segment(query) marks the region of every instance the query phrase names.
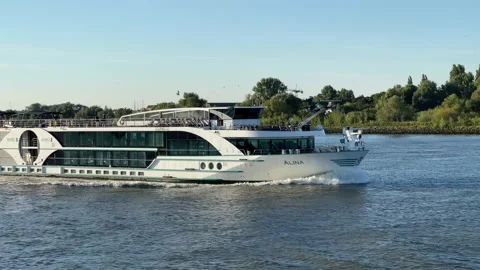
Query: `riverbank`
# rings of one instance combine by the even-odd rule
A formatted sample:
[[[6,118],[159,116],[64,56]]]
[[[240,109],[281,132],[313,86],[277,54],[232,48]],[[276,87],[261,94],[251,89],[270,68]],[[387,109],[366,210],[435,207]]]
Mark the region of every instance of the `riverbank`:
[[[455,134],[459,135],[466,134],[480,134],[480,127],[476,126],[465,126],[447,127],[441,128],[437,127],[415,126],[354,126],[360,128],[365,128],[363,131],[364,134],[451,134],[449,135]],[[342,127],[324,127],[326,134],[333,133],[342,134]]]

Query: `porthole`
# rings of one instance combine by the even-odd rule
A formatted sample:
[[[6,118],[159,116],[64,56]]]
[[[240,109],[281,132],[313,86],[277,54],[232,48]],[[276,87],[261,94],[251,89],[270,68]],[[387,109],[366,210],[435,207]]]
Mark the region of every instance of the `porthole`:
[[[210,162],[209,165],[209,169],[212,170],[214,169],[214,164]]]
[[[222,164],[221,163],[217,163],[217,169],[220,170],[222,169]]]
[[[203,161],[200,165],[200,166],[203,171],[206,167],[206,165]]]

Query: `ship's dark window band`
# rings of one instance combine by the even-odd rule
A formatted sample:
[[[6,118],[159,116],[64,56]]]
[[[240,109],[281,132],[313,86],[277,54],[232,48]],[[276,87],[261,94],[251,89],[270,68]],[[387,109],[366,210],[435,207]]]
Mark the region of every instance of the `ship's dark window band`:
[[[63,147],[108,147],[131,148],[158,148],[157,155],[180,156],[217,156],[221,155],[218,150],[205,140],[197,135],[181,131],[157,132],[150,132],[58,132],[52,133]]]
[[[79,166],[102,167],[117,167],[140,168],[145,168],[154,160],[156,156],[154,152],[134,151],[101,151],[63,150],[58,150],[49,156],[43,165],[70,166]]]
[[[52,132],[52,135],[65,147],[120,147],[124,148],[131,147],[139,148],[146,147],[165,147],[165,132],[156,132],[152,131],[146,132],[137,132],[103,131],[101,132]]]
[[[227,139],[240,150],[245,153],[248,151],[252,154],[281,154],[283,149],[299,149],[303,153],[308,152],[312,152],[314,149],[314,140],[313,136],[308,138],[276,139],[257,139],[235,138]]]

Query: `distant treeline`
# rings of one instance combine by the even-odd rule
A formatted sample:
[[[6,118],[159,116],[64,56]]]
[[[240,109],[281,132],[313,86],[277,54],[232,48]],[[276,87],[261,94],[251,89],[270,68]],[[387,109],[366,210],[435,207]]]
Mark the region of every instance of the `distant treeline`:
[[[415,85],[410,75],[404,85],[398,84],[382,92],[367,96],[355,96],[353,90],[343,88],[338,90],[327,84],[317,95],[302,99],[297,96],[298,91],[289,89],[280,79],[270,77],[261,79],[253,86],[252,93],[247,95],[241,105],[262,105],[266,106],[262,121],[265,125],[293,123],[299,123],[321,100],[337,99],[341,101],[334,111],[326,116],[320,116],[312,121],[313,126],[321,122],[328,131],[340,131],[342,126],[369,127],[368,133],[455,133],[478,134],[480,126],[480,65],[474,74],[466,71],[464,66],[453,64],[449,79],[444,83],[439,85],[423,74],[420,82]],[[113,109],[106,107],[93,106],[89,107],[78,104],[67,103],[55,105],[44,105],[36,103],[24,108],[29,111],[41,110],[61,113],[63,118],[117,118],[122,115],[132,113],[132,109],[126,108]],[[204,107],[208,102],[195,93],[187,91],[178,102],[164,102],[153,105],[147,109],[159,109],[181,107]]]

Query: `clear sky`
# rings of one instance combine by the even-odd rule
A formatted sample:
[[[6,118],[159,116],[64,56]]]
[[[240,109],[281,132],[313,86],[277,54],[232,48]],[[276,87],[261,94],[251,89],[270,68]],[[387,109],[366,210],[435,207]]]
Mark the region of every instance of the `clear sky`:
[[[479,1],[409,0],[396,1],[376,0],[189,0],[84,0],[78,1],[54,0],[0,0],[0,109],[21,109],[32,103],[54,104],[66,102],[115,107],[133,107],[134,101],[144,105],[167,101],[177,101],[176,91],[187,92],[193,91],[210,101],[242,101],[257,81],[268,76],[279,77],[288,87],[304,89],[304,97],[317,94],[325,84],[330,84],[336,88],[352,89],[356,95],[369,95],[406,82],[410,74],[416,84],[424,73],[439,84],[447,81],[452,64],[463,64],[473,73],[480,63]]]

